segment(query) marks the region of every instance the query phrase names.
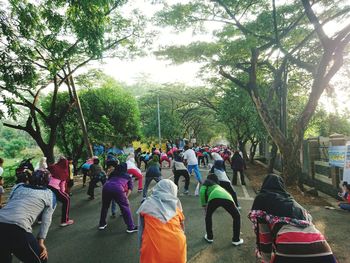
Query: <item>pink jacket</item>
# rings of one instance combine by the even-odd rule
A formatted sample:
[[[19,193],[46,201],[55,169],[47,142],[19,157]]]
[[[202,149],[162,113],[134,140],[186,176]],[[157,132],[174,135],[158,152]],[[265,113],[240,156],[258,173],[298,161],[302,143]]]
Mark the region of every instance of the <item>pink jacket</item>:
[[[61,181],[60,179],[55,178],[51,176],[49,184],[50,186],[60,191],[65,192],[65,185],[66,185],[65,181]]]

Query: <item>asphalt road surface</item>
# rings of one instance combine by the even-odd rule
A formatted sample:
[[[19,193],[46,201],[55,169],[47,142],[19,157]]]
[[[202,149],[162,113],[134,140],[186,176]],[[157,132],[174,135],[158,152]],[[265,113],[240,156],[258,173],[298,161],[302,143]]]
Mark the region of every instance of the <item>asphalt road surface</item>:
[[[70,217],[75,220],[75,224],[63,228],[59,226],[61,204],[58,203],[46,241],[49,254],[49,263],[56,263],[133,263],[139,262],[137,233],[130,234],[126,233],[126,228],[118,207],[117,218],[108,218],[108,227],[102,231],[98,231],[98,225],[101,206],[101,187],[95,188],[95,200],[89,201],[86,193],[87,187],[83,188],[79,182],[74,186],[71,201]],[[232,232],[232,220],[229,214],[220,207],[213,216],[214,243],[208,244],[203,238],[205,233],[204,212],[199,203],[199,197],[193,196],[196,183],[195,177],[191,175],[190,196],[180,196],[185,216],[185,229],[187,240],[187,254],[188,262],[196,263],[200,262],[211,263],[231,262],[248,263],[256,262],[254,253],[255,241],[252,226],[247,216],[255,194],[249,185],[235,187],[241,207],[241,217],[242,221],[241,236],[244,240],[244,244],[236,248],[231,244]],[[129,198],[134,219],[137,224],[136,212],[142,198],[142,194],[136,192],[137,186]],[[162,169],[163,177],[172,179],[173,175],[170,169]],[[205,177],[209,171],[203,168],[200,173]],[[182,177],[180,179],[180,189],[183,189]],[[34,229],[34,235],[38,229],[37,225]],[[155,185],[153,181],[149,189]],[[229,177],[233,175],[228,172]]]

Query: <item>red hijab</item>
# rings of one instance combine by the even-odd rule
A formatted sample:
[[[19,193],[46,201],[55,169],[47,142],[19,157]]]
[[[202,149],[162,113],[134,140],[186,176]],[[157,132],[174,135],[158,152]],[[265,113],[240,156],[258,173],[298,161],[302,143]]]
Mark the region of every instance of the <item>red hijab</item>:
[[[68,179],[69,175],[68,164],[68,160],[64,158],[60,158],[58,162],[55,164],[51,165],[50,164],[48,168],[51,173],[52,177],[53,177],[62,181],[64,181]]]

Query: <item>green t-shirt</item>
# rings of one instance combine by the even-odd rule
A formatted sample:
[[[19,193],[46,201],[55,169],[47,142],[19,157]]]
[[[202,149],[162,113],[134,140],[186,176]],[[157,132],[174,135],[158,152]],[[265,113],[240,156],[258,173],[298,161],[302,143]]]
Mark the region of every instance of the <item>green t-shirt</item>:
[[[202,185],[200,189],[200,197],[201,205],[204,206],[211,200],[214,199],[224,199],[229,200],[233,202],[233,198],[232,197],[225,189],[218,185],[207,186],[203,185]],[[206,197],[207,195],[207,199],[206,201]]]

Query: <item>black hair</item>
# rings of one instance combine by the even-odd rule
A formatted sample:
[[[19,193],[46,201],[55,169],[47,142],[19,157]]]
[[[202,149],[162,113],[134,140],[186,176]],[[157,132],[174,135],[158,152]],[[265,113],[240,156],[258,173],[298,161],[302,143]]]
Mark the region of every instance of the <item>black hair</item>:
[[[4,159],[2,158],[0,158],[0,163],[1,165],[4,161]]]
[[[93,159],[93,163],[95,164],[99,164],[99,162],[100,162],[98,158],[94,158],[96,159]]]
[[[3,178],[2,175],[1,177],[0,175],[0,182]]]
[[[342,186],[347,186],[348,185],[347,181],[344,181],[342,184]]]
[[[50,173],[46,170],[37,170],[32,173],[32,174],[29,178],[29,184],[33,186],[46,188],[49,182]]]

